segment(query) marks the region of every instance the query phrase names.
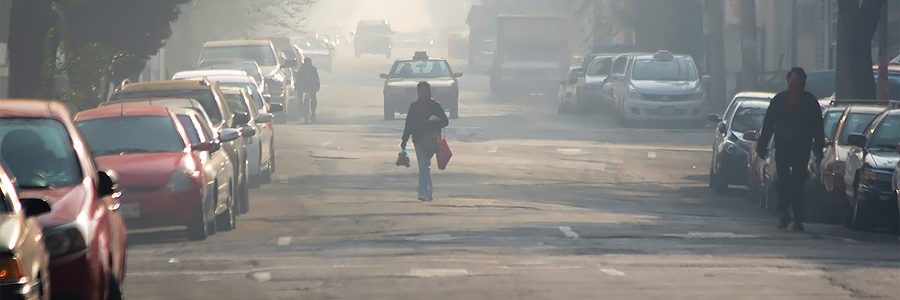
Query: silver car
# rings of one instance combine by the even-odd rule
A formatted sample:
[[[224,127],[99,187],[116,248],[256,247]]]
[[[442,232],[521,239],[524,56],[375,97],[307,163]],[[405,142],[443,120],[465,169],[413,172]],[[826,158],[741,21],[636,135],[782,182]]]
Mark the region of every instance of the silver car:
[[[50,299],[50,275],[48,270],[49,258],[45,248],[41,226],[34,217],[50,211],[50,205],[42,199],[19,199],[15,185],[6,171],[0,168],[0,227],[0,299]]]

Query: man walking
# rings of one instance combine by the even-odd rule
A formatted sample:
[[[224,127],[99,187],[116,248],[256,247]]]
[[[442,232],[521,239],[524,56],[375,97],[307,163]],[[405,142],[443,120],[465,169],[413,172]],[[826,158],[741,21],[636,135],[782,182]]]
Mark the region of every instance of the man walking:
[[[314,123],[316,121],[317,95],[320,89],[320,78],[316,67],[312,65],[312,58],[305,58],[303,63],[299,69],[296,90],[300,93],[301,101],[304,101],[304,105],[309,105],[308,110],[303,113],[307,123],[311,118]],[[307,96],[309,99],[309,103],[305,103]]]
[[[803,186],[806,176],[810,153],[813,152],[817,161],[821,161],[824,144],[824,128],[821,109],[816,97],[805,90],[807,76],[803,68],[794,68],[787,73],[788,90],[777,94],[772,100],[765,117],[762,131],[756,149],[760,157],[765,158],[768,154],[768,144],[774,134],[774,143],[777,174],[777,189],[779,220],[778,227],[784,229],[793,221],[793,230],[804,231],[804,203]]]

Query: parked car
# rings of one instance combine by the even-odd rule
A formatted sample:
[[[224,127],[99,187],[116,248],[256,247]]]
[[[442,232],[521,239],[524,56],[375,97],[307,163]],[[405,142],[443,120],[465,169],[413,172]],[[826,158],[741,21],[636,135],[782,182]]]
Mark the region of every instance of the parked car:
[[[363,20],[358,23],[355,33],[354,43],[355,55],[358,58],[365,54],[382,54],[387,58],[391,58],[393,44],[392,39],[393,31],[387,21],[381,20]]]
[[[614,62],[613,70],[607,81],[611,88],[614,107],[617,112],[617,116],[623,125],[628,125],[635,120],[662,120],[699,121],[704,118],[703,111],[706,104],[704,100],[705,95],[703,87],[707,76],[700,76],[691,56],[673,54],[667,51],[662,50],[652,54],[633,54],[617,58]]]
[[[576,111],[576,99],[575,101],[576,94],[576,87],[579,80],[579,74],[583,72],[581,68],[572,66],[560,82],[560,86],[557,95],[559,101],[558,108],[559,115],[560,114],[572,113]]]
[[[858,230],[870,229],[886,222],[887,227],[894,231],[898,229],[898,221],[897,196],[892,182],[896,166],[900,157],[896,149],[900,143],[900,110],[888,110],[877,116],[862,134],[849,134],[848,143],[852,146],[849,151],[844,174],[845,191],[849,205],[846,217],[847,225]]]
[[[578,81],[576,85],[576,95],[575,100],[576,106],[579,110],[584,109],[595,110],[600,107],[609,103],[609,100],[603,90],[603,85],[606,81],[612,68],[612,55],[595,54],[587,57],[590,61],[584,64],[588,66],[580,71]]]
[[[42,229],[35,217],[50,212],[51,208],[47,202],[39,198],[20,198],[12,176],[4,168],[0,167],[0,211],[0,243],[0,295],[0,299],[23,299],[50,300],[50,284],[49,259],[44,242]]]
[[[262,128],[267,127],[267,123],[272,121],[274,116],[268,113],[260,114],[259,113],[246,89],[235,87],[222,88],[226,98],[231,107],[236,111],[249,113],[251,119],[244,128],[242,136],[244,137],[248,156],[248,166],[250,185],[257,188],[261,183],[263,174],[268,167],[264,165],[270,157],[270,150],[273,146],[271,143],[272,139],[271,135],[265,136],[259,135],[260,131],[270,132]],[[245,210],[249,210],[249,201],[242,206]]]
[[[772,212],[776,211],[777,205],[777,168],[775,159],[776,151],[774,147],[774,143],[768,143],[768,156],[765,158],[761,158],[756,150],[759,134],[763,126],[760,126],[759,129],[746,132],[743,136],[745,140],[749,141],[748,146],[750,150],[748,156],[747,166],[748,174],[748,191],[747,196],[750,201],[757,202],[760,207]]]
[[[75,118],[76,123],[83,134],[96,160],[101,167],[116,171],[122,192],[120,212],[130,227],[146,228],[151,227],[185,226],[188,238],[192,240],[203,240],[216,231],[216,223],[230,224],[235,216],[233,200],[235,181],[216,183],[214,177],[208,178],[198,152],[218,150],[219,144],[214,141],[193,145],[186,130],[174,112],[164,107],[142,106],[126,103],[107,106],[79,113]],[[238,138],[238,131],[227,128],[226,141]]]
[[[459,79],[463,74],[453,72],[449,64],[445,59],[430,57],[424,52],[416,52],[412,58],[400,59],[395,62],[388,73],[379,75],[385,80],[383,92],[384,96],[384,120],[393,120],[396,113],[406,113],[409,106],[417,97],[417,84],[422,81],[426,81],[431,84],[434,98],[446,109],[450,112],[449,117],[455,119],[459,117],[458,107],[459,97]]]
[[[246,72],[248,76],[253,77],[259,87],[259,92],[268,98],[271,95],[268,95],[265,85],[265,80],[261,69],[255,61],[242,59],[209,59],[201,62],[198,68],[202,70],[242,70]]]
[[[221,134],[228,128],[240,129],[249,123],[250,117],[247,113],[234,112],[228,105],[217,82],[206,80],[179,80],[177,81],[155,81],[123,84],[113,93],[108,103],[144,101],[148,99],[179,98],[189,98],[197,100],[203,107],[209,117],[215,131]],[[237,139],[230,142],[224,143],[222,147],[231,160],[237,175],[236,181],[238,194],[236,203],[245,203],[249,201],[248,182],[248,160],[244,139]],[[232,227],[236,225],[232,224],[224,227]]]
[[[761,129],[771,98],[764,96],[758,98],[752,98],[744,96],[733,99],[734,109],[726,111],[724,119],[714,115],[709,120],[717,124],[714,134],[712,161],[710,167],[709,187],[716,193],[722,193],[727,190],[729,185],[745,185],[748,180],[747,176],[748,172],[747,167],[748,156],[751,152],[750,143],[744,136],[746,132]]]
[[[313,64],[322,69],[330,71],[332,70],[334,55],[334,46],[320,39],[314,38],[304,38],[296,40],[296,45],[302,50],[304,57],[312,59]]]
[[[214,69],[212,70],[200,70],[184,71],[174,74],[172,80],[181,80],[195,78],[201,78],[209,76],[250,76],[246,71],[240,70],[232,70]]]
[[[845,164],[850,147],[848,139],[851,134],[862,133],[877,115],[885,110],[885,106],[851,105],[853,106],[839,105],[827,108],[824,113],[826,145],[823,154],[823,160],[817,164],[813,156],[810,160],[810,176],[808,181],[809,185],[807,205],[807,215],[812,219],[823,221],[838,221],[847,202],[845,195],[844,177]]]
[[[52,211],[37,217],[43,228],[45,246],[50,258],[50,270],[51,292],[54,298],[99,299],[121,299],[125,276],[126,236],[125,224],[118,212],[120,205],[117,192],[115,175],[98,170],[91,154],[79,131],[72,120],[70,111],[61,103],[44,101],[2,100],[0,104],[0,157],[16,180],[23,198],[42,198],[51,204]]]

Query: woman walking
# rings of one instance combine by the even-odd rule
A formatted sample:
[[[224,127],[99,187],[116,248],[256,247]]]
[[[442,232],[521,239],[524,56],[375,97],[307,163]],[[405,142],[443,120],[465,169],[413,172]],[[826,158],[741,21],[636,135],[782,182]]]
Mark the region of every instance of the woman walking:
[[[433,201],[433,192],[430,171],[431,161],[439,149],[439,142],[441,134],[441,130],[449,125],[449,120],[442,106],[432,98],[431,85],[423,81],[417,85],[418,97],[410,106],[408,111],[401,143],[401,149],[405,150],[410,136],[412,138],[416,153],[419,172],[418,199],[422,201]]]

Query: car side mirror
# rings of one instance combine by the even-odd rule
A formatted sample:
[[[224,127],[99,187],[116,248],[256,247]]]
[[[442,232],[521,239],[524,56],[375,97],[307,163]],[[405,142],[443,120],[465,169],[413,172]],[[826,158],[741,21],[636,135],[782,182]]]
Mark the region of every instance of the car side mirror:
[[[758,133],[756,130],[751,130],[744,132],[742,135],[743,139],[749,141],[758,141],[759,138]]]
[[[248,113],[244,112],[238,112],[233,114],[233,126],[237,127],[238,126],[242,126],[248,124],[250,120],[250,117]]]
[[[459,77],[463,77],[463,73],[461,72],[457,72],[453,74],[454,77],[459,78]]]
[[[114,171],[111,170],[99,171],[97,175],[98,175],[97,190],[99,197],[104,197],[111,196],[117,192],[118,192],[118,180],[117,176]]]
[[[19,198],[20,202],[24,210],[25,217],[32,217],[47,213],[51,211],[51,207],[48,202],[43,199],[39,198]]]
[[[219,143],[211,141],[207,141],[191,147],[193,151],[202,152],[214,152],[218,151],[221,147]]]
[[[262,113],[257,116],[256,121],[257,124],[262,123],[267,123],[273,121],[274,117],[274,115],[270,113]]]
[[[712,123],[718,123],[722,121],[721,117],[716,114],[709,114],[707,120]]]
[[[727,130],[727,125],[723,122],[719,122],[717,126],[717,132],[720,134],[725,134]]]
[[[388,75],[383,73],[378,76],[383,79],[388,79]]]
[[[246,137],[251,137],[255,136],[257,132],[256,129],[253,128],[248,126],[245,126],[241,128],[241,136]]]
[[[283,69],[290,69],[297,68],[299,65],[299,61],[296,59],[287,59],[289,60],[285,60],[281,67]]]
[[[865,147],[867,140],[866,136],[861,134],[850,134],[848,137],[848,144],[852,146],[863,148]]]
[[[284,108],[283,104],[279,103],[271,103],[269,109],[270,112],[273,113],[281,112],[285,109]]]
[[[239,138],[240,136],[240,131],[237,130],[232,128],[226,128],[221,131],[218,138],[219,142],[230,142],[235,140]]]

